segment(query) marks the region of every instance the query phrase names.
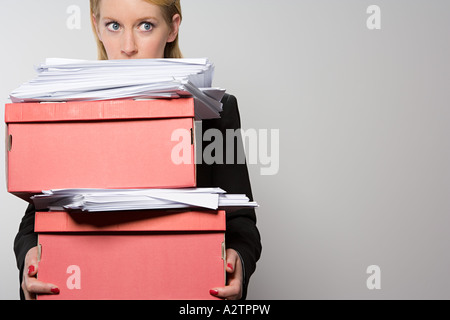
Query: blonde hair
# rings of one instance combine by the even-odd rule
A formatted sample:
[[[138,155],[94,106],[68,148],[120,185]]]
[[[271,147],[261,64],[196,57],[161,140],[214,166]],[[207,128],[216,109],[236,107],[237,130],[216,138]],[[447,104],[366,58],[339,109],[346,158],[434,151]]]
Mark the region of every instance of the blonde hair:
[[[162,11],[164,17],[166,21],[169,25],[172,23],[172,19],[175,14],[179,14],[182,20],[182,14],[180,0],[144,0],[160,7]],[[103,44],[100,40],[97,33],[94,22],[93,17],[94,15],[99,22],[100,16],[100,6],[101,0],[90,0],[90,7],[92,27],[94,32],[94,36],[97,44],[98,52],[98,60],[108,60],[108,57],[105,48]],[[179,47],[179,36],[177,35],[176,39],[172,42],[166,44],[164,55],[164,58],[183,58],[181,51]]]

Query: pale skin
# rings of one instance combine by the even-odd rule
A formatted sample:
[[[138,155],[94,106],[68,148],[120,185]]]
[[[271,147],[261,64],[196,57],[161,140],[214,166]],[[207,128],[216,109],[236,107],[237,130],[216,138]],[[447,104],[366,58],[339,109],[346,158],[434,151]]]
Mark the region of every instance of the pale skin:
[[[164,19],[161,9],[157,6],[142,0],[101,0],[100,15],[98,22],[95,16],[92,17],[97,33],[105,48],[109,59],[137,59],[164,58],[164,51],[166,44],[174,41],[178,34],[181,22],[181,18],[178,14],[174,15],[170,24]],[[22,287],[26,300],[35,300],[37,294],[59,294],[60,290],[57,285],[40,281],[36,277],[38,270],[38,247],[33,247],[26,255],[23,276]],[[226,257],[227,286],[211,288],[209,293],[214,296],[229,300],[239,300],[242,296],[243,274],[242,263],[238,254],[234,249],[227,249]]]

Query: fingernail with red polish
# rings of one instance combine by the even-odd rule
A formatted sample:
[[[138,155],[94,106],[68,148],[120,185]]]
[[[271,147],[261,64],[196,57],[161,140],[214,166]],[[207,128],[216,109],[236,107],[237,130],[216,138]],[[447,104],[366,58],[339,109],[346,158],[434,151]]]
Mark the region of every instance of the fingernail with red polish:
[[[61,291],[57,288],[52,288],[51,291],[53,294],[59,294],[60,292]]]
[[[219,294],[218,290],[210,290],[210,294],[214,296],[217,296]]]
[[[230,270],[231,269],[232,272],[233,270],[233,266],[229,263],[228,262],[227,266]]]
[[[31,275],[35,270],[35,268],[32,264],[30,267],[29,265],[28,271],[28,275]]]

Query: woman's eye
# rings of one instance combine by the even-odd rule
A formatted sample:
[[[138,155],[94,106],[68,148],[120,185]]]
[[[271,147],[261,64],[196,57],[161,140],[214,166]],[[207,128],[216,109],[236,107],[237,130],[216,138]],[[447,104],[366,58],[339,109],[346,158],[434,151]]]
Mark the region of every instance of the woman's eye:
[[[151,31],[153,29],[153,25],[152,24],[148,22],[145,22],[140,25],[140,30],[143,31]]]
[[[107,28],[111,31],[119,31],[120,27],[120,25],[116,22],[111,22],[113,23],[109,23],[107,26]]]

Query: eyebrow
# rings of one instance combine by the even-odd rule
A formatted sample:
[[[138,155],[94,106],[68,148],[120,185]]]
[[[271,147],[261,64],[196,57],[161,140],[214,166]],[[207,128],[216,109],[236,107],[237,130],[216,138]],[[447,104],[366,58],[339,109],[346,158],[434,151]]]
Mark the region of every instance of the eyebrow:
[[[153,20],[159,21],[156,17],[150,16],[145,16],[147,17],[143,17],[136,20],[136,21]],[[109,17],[102,17],[101,20],[108,20],[117,21],[118,19],[113,18]]]

